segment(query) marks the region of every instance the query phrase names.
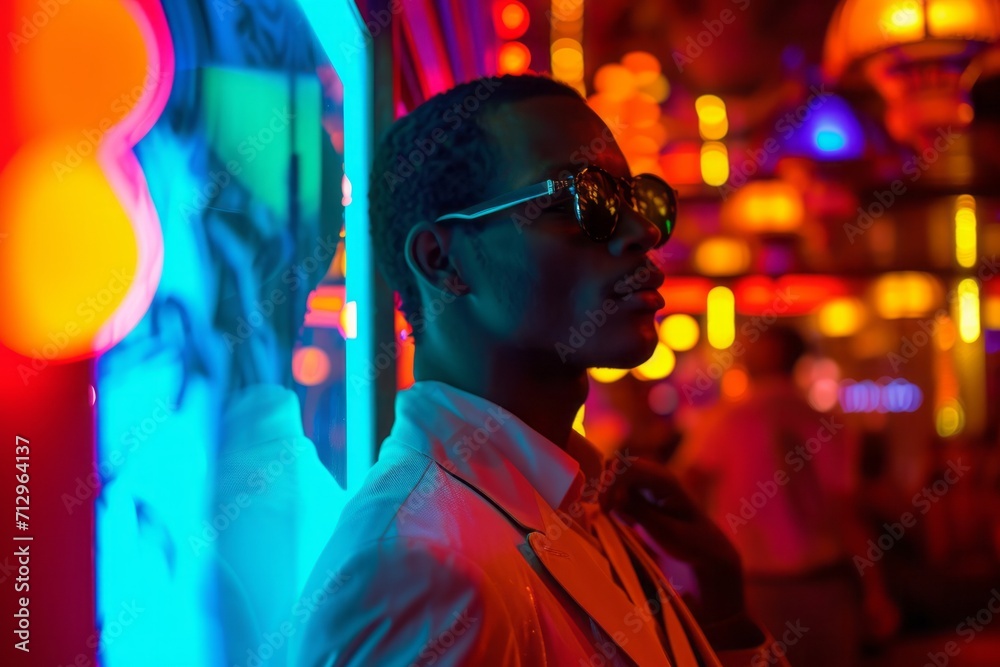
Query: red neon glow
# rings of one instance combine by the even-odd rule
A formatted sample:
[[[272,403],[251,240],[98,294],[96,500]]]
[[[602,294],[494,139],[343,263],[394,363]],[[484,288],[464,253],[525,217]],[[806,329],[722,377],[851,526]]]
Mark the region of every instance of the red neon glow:
[[[710,280],[702,278],[667,278],[663,285],[657,290],[664,296],[665,306],[658,313],[678,313],[699,314],[705,312],[708,293],[714,285]]]
[[[530,14],[526,6],[517,0],[501,0],[493,4],[493,16],[496,33],[502,39],[510,40],[519,38],[524,35],[530,24]]]
[[[733,287],[737,312],[746,315],[759,315],[773,312],[785,316],[801,315],[811,313],[832,298],[852,295],[854,291],[845,280],[831,276],[811,275],[788,275],[775,279],[763,276],[752,276],[738,280]]]

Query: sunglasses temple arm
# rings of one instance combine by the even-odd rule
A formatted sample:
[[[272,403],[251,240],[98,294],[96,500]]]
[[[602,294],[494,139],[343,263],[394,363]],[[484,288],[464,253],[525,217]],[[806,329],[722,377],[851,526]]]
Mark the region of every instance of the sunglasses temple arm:
[[[556,190],[556,182],[552,180],[547,181],[522,188],[459,211],[439,217],[436,222],[454,219],[475,219],[545,195],[553,194]]]

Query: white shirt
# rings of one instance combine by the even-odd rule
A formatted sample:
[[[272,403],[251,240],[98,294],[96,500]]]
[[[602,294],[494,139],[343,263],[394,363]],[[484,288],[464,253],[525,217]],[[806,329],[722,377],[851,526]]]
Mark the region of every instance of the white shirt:
[[[633,602],[613,580],[607,558],[569,522],[560,524],[559,512],[583,487],[597,449],[574,431],[564,451],[508,411],[484,399],[439,382],[420,381],[396,396],[396,421],[360,491],[347,506],[304,591],[302,622],[292,628],[292,664],[303,667],[449,665],[515,666],[601,664],[621,666],[670,667],[656,625],[660,618],[639,616]],[[706,665],[746,664],[752,651],[730,652],[731,660],[719,661],[685,607],[681,618]]]

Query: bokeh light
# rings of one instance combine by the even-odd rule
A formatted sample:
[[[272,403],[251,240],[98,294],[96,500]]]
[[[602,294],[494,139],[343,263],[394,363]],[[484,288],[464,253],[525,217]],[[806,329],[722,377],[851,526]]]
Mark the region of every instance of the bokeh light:
[[[710,141],[703,144],[701,151],[701,174],[705,183],[712,186],[720,186],[728,182],[730,171],[728,153],[725,145],[719,142]]]
[[[668,377],[674,369],[676,364],[675,352],[661,342],[658,342],[652,356],[644,363],[632,370],[632,374],[636,377],[643,380],[659,380]]]
[[[293,376],[298,383],[305,386],[314,386],[323,382],[329,375],[331,365],[329,357],[323,349],[313,346],[304,346],[294,351],[292,359],[292,366]]]
[[[658,331],[660,341],[675,351],[686,351],[692,349],[698,342],[700,335],[700,326],[693,316],[681,313],[677,313],[668,316],[659,324]]]
[[[500,48],[497,55],[498,63],[498,72],[501,74],[522,74],[526,72],[531,62],[531,54],[528,48],[523,43],[515,41],[504,43]]]
[[[718,349],[726,349],[735,341],[735,300],[733,292],[729,288],[722,286],[714,287],[709,293],[707,300],[707,327],[709,344]]]
[[[961,404],[953,400],[947,402],[938,409],[935,416],[935,424],[937,434],[942,437],[952,437],[961,433],[965,425],[965,413]]]
[[[735,367],[727,370],[722,376],[720,383],[721,394],[730,399],[737,399],[743,396],[747,391],[749,384],[749,378],[745,370],[739,367]]]
[[[597,368],[591,368],[588,372],[593,379],[602,383],[609,383],[617,381],[629,373],[629,369]]]
[[[865,320],[865,307],[857,298],[846,297],[831,300],[822,306],[817,315],[819,330],[827,337],[844,337],[854,335],[860,328]]]

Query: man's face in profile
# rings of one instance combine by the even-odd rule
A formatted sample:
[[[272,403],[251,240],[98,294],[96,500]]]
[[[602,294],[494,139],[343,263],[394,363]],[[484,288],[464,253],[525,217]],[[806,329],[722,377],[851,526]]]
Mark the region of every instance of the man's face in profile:
[[[502,346],[557,359],[574,367],[634,367],[649,357],[658,341],[653,315],[663,302],[655,291],[663,277],[646,254],[660,238],[655,226],[624,204],[616,231],[606,243],[592,240],[581,228],[573,214],[572,199],[566,194],[511,208],[469,225],[480,241],[473,244],[465,270],[475,297],[471,304],[482,327]],[[497,178],[490,196],[577,172],[584,166],[598,166],[616,177],[630,177],[628,164],[605,124],[582,100],[558,96],[545,96],[508,104],[486,122],[501,149]]]

